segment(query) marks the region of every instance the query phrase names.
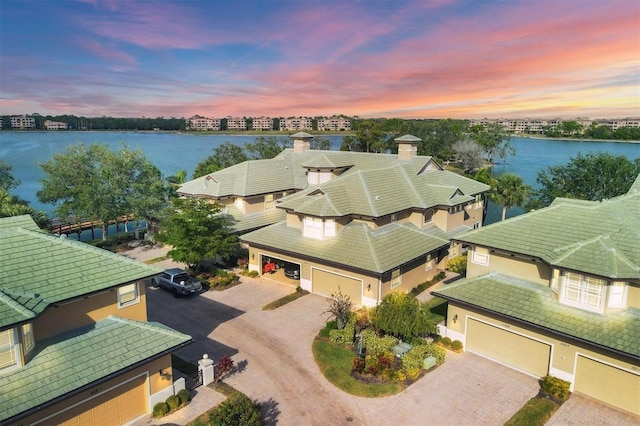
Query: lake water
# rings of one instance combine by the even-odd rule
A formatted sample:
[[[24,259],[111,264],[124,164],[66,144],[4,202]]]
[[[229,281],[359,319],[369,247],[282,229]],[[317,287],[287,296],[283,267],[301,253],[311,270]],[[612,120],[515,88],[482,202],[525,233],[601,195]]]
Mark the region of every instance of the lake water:
[[[28,132],[0,131],[0,159],[12,165],[14,177],[21,181],[21,185],[13,190],[14,194],[28,201],[34,209],[46,211],[50,216],[53,212],[53,206],[40,203],[37,199],[36,193],[40,188],[40,180],[44,175],[38,164],[50,160],[54,153],[65,152],[66,146],[81,142],[87,145],[94,143],[106,144],[113,149],[118,149],[122,143],[132,149],[138,149],[145,153],[148,159],[158,167],[165,176],[170,176],[181,170],[186,170],[189,178],[198,163],[213,153],[213,149],[227,141],[241,146],[248,142],[255,142],[255,136],[239,135],[199,135],[157,132],[119,132],[115,131],[101,132]],[[549,166],[566,163],[570,157],[575,157],[578,153],[597,152],[608,152],[618,155],[624,155],[631,159],[640,157],[640,144],[626,143],[553,140],[515,137],[510,141],[517,153],[494,167],[494,175],[511,172],[521,176],[527,184],[534,186],[538,172]],[[499,220],[499,209],[491,208],[487,219],[489,223]],[[342,136],[328,136],[333,149],[338,149],[342,140]],[[509,209],[508,217],[521,213],[520,209]]]

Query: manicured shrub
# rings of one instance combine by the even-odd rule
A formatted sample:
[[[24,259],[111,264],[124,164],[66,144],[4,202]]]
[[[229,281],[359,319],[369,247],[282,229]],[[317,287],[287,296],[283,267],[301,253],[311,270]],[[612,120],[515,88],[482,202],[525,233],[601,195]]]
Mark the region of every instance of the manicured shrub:
[[[449,347],[450,347],[452,342],[450,338],[448,337],[443,337],[440,341],[444,346]]]
[[[559,399],[559,400],[563,401],[567,399],[569,395],[570,387],[570,382],[561,379],[553,376],[548,375],[543,378],[541,385],[542,390],[547,394]]]
[[[330,341],[339,344],[345,345],[349,345],[353,344],[355,335],[355,315],[350,315],[343,329],[339,330],[338,329],[329,331],[329,335]]]
[[[414,381],[418,379],[422,373],[422,369],[420,368],[411,368],[405,371],[405,373],[407,378]]]
[[[261,415],[259,404],[255,403],[245,395],[239,392],[236,392],[232,394],[209,413],[209,424],[213,426],[244,425],[242,426],[261,426],[263,422]]]
[[[190,392],[184,388],[177,393],[178,398],[179,398],[181,403],[185,403],[189,401],[190,399]]]
[[[225,355],[220,358],[218,362],[215,366],[216,376],[216,381],[219,382],[227,375],[232,371],[234,364],[233,360],[227,355]]]
[[[402,369],[405,373],[410,370],[415,369],[421,369],[423,366],[423,362],[427,352],[427,345],[414,346],[414,347],[402,356]]]
[[[465,272],[467,267],[467,253],[458,256],[448,261],[448,269],[453,272],[457,273],[461,273],[461,274]]]
[[[328,338],[331,330],[337,330],[337,322],[334,320],[327,322],[325,327],[324,328],[320,330],[319,335],[322,337]]]
[[[428,344],[425,354],[425,358],[429,356],[432,356],[436,358],[436,364],[440,364],[444,363],[446,354],[446,349],[441,346],[437,344]]]
[[[360,374],[364,372],[366,366],[365,359],[360,357],[356,357],[353,361],[352,372],[358,373]]]
[[[442,271],[435,276],[433,281],[438,282],[436,281],[440,281],[444,279],[446,275],[444,271]]]
[[[391,366],[392,359],[390,359],[383,354],[379,354],[381,355],[378,355],[378,364],[380,368],[382,370],[390,368]]]
[[[458,340],[455,340],[451,342],[450,348],[454,351],[461,351],[463,347],[463,346],[462,342]]]
[[[170,410],[170,409],[169,405],[165,402],[159,402],[154,405],[152,415],[155,418],[159,418],[167,414]]]
[[[376,355],[385,352],[390,352],[395,345],[398,344],[398,339],[392,336],[388,335],[381,337],[378,336],[374,330],[368,329],[362,332],[363,342],[363,346],[368,354]]]
[[[175,410],[179,407],[181,402],[179,397],[175,395],[172,395],[167,398],[165,402],[169,407],[171,411]]]

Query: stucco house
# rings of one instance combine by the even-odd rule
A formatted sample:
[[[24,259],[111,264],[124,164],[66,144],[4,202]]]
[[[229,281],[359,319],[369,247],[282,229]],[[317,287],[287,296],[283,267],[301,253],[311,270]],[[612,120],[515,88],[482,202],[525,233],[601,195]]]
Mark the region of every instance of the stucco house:
[[[0,423],[4,425],[48,424],[124,424],[151,412],[154,404],[175,393],[171,360],[171,352],[191,342],[192,338],[158,323],[147,322],[145,285],[150,278],[159,274],[160,270],[124,257],[78,242],[41,232],[30,216],[0,218]]]
[[[301,132],[292,136],[294,148],[285,150],[273,159],[248,161],[185,183],[177,192],[182,196],[207,198],[222,203],[226,212],[235,218],[235,228],[249,254],[249,268],[263,273],[267,261],[297,269],[296,278],[287,278],[281,272],[272,276],[325,297],[338,290],[349,295],[356,305],[374,306],[390,291],[406,291],[431,278],[444,268],[449,258],[461,253],[458,245],[451,245],[451,237],[481,225],[485,209],[485,196],[488,186],[445,170],[430,156],[417,156],[418,138],[408,135],[396,139],[398,154],[387,154],[310,150],[311,135]]]
[[[467,277],[431,293],[448,301],[447,325],[440,331],[446,336],[463,341],[466,350],[486,357],[536,377],[549,374],[571,382],[571,389],[640,416],[640,176],[628,193],[612,199],[595,202],[570,199],[557,199],[548,207],[466,233],[454,239],[469,249]]]

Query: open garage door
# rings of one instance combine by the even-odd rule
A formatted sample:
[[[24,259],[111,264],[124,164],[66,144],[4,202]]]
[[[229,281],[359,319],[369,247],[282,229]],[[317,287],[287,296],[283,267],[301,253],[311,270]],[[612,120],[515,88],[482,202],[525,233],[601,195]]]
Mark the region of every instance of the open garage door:
[[[497,361],[539,377],[547,376],[550,357],[550,345],[526,337],[488,324],[470,318],[467,324],[466,343],[467,350]]]
[[[349,277],[317,269],[312,269],[312,292],[318,294],[328,297],[337,292],[339,287],[342,294],[350,296],[351,301],[356,305],[362,305],[362,280]]]
[[[625,371],[592,359],[578,355],[575,378],[574,391],[582,393],[611,405],[633,413],[640,416],[640,375]]]
[[[262,255],[262,276],[287,284],[296,286],[300,285],[300,266],[299,264],[272,256]]]
[[[141,376],[95,397],[52,418],[47,419],[43,424],[75,425],[119,425],[124,424],[146,413],[147,406],[145,389],[146,377]]]

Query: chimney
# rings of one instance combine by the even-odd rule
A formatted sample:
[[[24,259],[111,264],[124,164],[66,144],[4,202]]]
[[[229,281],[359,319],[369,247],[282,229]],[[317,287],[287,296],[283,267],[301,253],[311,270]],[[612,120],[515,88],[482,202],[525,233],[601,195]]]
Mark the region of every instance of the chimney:
[[[408,134],[395,139],[395,141],[398,145],[398,159],[403,160],[409,160],[417,155],[417,146],[421,139],[416,137]]]
[[[303,132],[299,132],[290,136],[293,142],[294,153],[302,153],[310,149],[310,144],[313,136],[307,133]]]

